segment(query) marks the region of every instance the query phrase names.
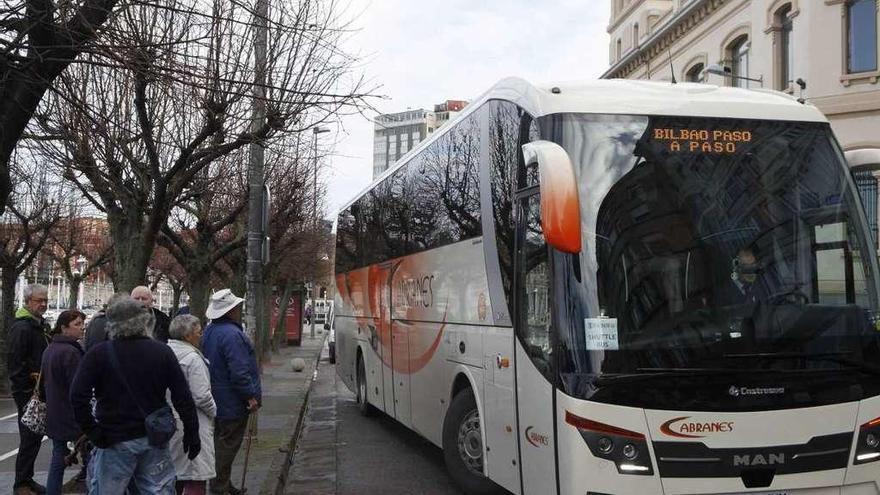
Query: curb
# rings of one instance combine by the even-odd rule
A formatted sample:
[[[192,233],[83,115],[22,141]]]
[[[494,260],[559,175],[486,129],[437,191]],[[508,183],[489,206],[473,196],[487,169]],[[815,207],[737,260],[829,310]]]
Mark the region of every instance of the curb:
[[[294,454],[301,434],[304,421],[309,404],[311,393],[317,378],[317,370],[320,363],[326,337],[325,335],[314,363],[314,367],[311,371],[312,377],[309,382],[309,386],[300,409],[296,425],[286,448],[280,448],[279,451],[282,454],[274,489],[266,486],[271,478],[269,477],[263,487],[261,493],[277,495],[283,495],[285,490],[292,465]],[[280,457],[276,457],[275,461],[273,461],[273,471],[274,471]]]

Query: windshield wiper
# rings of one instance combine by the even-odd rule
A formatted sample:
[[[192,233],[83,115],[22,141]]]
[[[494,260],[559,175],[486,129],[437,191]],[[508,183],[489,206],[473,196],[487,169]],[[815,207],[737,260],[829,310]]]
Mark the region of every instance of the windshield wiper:
[[[655,379],[659,378],[682,377],[707,376],[714,376],[741,373],[751,373],[757,371],[752,369],[724,368],[637,368],[637,373],[615,374],[604,374],[599,376],[594,382],[595,385],[600,386],[612,383],[625,383]]]
[[[852,367],[848,369],[854,369],[875,375],[880,375],[880,368],[863,362],[845,357],[851,355],[852,352],[805,353],[800,352],[779,352],[775,353],[726,354],[722,357],[728,359],[763,359],[772,360],[795,359],[803,359],[813,361],[826,361]]]

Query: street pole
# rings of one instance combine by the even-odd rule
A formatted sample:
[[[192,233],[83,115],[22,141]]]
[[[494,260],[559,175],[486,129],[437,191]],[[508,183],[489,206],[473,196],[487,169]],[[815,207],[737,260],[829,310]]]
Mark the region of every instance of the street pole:
[[[318,232],[317,199],[318,154],[318,134],[329,132],[331,130],[317,126],[313,128],[314,142],[314,164],[313,187],[313,230],[316,237]],[[315,339],[315,316],[317,293],[317,276],[316,269],[313,273],[311,287],[311,301],[310,338]]]
[[[264,241],[264,234],[262,230],[262,215],[264,172],[264,144],[260,141],[255,141],[249,144],[249,164],[248,168],[249,202],[247,256],[246,325],[248,333],[255,343],[258,350],[258,360],[262,357],[262,342],[257,339],[261,333],[258,327],[262,301],[262,245]],[[252,104],[252,132],[257,132],[263,127],[266,117],[265,87],[266,83],[266,68],[268,0],[256,0],[254,16],[255,34],[254,47],[255,73]]]

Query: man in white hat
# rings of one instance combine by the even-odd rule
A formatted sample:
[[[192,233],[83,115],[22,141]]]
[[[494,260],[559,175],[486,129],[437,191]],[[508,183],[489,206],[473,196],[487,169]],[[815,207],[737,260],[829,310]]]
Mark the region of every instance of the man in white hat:
[[[241,324],[241,306],[244,299],[237,296],[229,289],[223,289],[211,295],[206,315],[212,322],[205,328],[202,345],[204,356],[209,362],[212,391],[217,407],[214,436],[215,443],[216,475],[210,486],[210,493],[238,495],[242,491],[232,486],[230,479],[232,464],[241,445],[247,428],[249,414],[257,410],[261,403],[261,383],[254,348],[244,333]]]

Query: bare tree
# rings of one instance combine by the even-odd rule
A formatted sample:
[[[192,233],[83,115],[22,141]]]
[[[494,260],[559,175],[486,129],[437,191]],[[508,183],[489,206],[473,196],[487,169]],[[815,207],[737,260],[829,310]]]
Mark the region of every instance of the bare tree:
[[[194,180],[189,193],[172,213],[158,241],[177,261],[185,272],[187,290],[190,297],[190,312],[200,318],[204,317],[213,281],[219,273],[216,268],[223,259],[246,246],[246,233],[243,228],[243,214],[247,205],[247,186],[241,160],[243,153],[234,153],[208,167]],[[223,188],[215,186],[223,183]]]
[[[98,217],[85,215],[84,209],[73,200],[66,209],[66,214],[60,218],[50,233],[49,243],[46,247],[50,257],[58,264],[67,281],[69,288],[68,307],[78,307],[80,286],[90,276],[110,261],[112,252],[106,221]]]
[[[109,17],[118,0],[83,0],[79,1],[31,0],[3,0],[0,4],[0,214],[6,206],[12,187],[10,180],[10,159],[34,112],[51,84],[98,35],[101,27]]]
[[[39,167],[27,157],[23,160],[17,155],[13,155],[11,171],[16,186],[10,198],[10,202],[0,220],[0,310],[3,314],[0,318],[0,389],[7,387],[6,372],[6,339],[7,331],[14,317],[16,281],[42,251],[48,240],[51,231],[59,218],[57,201],[52,201],[51,187],[48,183],[46,174],[40,172]]]
[[[89,64],[73,68],[60,79],[59,92],[38,119],[47,138],[43,150],[96,208],[106,214],[113,243],[115,281],[119,290],[128,290],[142,282],[161,227],[165,224],[175,205],[186,203],[196,191],[191,188],[201,172],[212,163],[256,141],[271,147],[273,136],[299,131],[336,113],[346,106],[359,105],[366,96],[359,78],[351,78],[357,60],[341,51],[340,42],[344,29],[334,2],[324,3],[314,0],[278,5],[269,18],[269,82],[266,89],[267,117],[265,124],[252,129],[248,97],[251,93],[251,11],[236,0],[214,0],[210,13],[200,12],[200,4],[185,5],[182,0],[173,0],[158,14],[148,6],[132,5],[123,10],[114,23],[113,41],[100,55],[89,55]]]

